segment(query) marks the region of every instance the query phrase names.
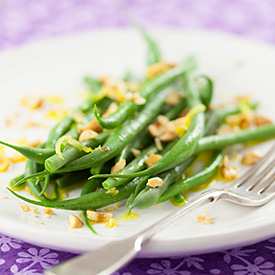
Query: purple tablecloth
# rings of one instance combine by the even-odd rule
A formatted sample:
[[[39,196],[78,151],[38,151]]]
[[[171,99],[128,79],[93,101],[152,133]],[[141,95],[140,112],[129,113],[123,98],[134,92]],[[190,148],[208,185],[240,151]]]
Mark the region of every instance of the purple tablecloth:
[[[134,14],[138,20],[146,26],[160,26],[182,28],[203,28],[231,32],[270,42],[275,44],[275,0],[210,0],[206,1],[198,0],[125,0],[125,3]],[[128,25],[121,11],[120,1],[100,0],[0,0],[0,49],[10,48],[16,45],[43,38],[90,29],[109,27],[122,27]],[[153,274],[187,275],[192,274],[229,274],[242,275],[275,274],[275,238],[247,247],[240,247],[232,250],[196,256],[182,257],[136,259],[114,274],[118,275]],[[0,234],[0,275],[12,274],[29,275],[42,274],[43,270],[76,256],[75,254],[51,250],[46,248],[35,246],[13,238]]]

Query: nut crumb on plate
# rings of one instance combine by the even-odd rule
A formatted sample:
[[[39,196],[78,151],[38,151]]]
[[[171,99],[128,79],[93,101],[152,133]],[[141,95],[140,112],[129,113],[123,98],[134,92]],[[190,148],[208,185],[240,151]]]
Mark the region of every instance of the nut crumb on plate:
[[[69,221],[69,225],[72,229],[79,228],[83,227],[84,224],[83,223],[79,218],[74,215],[70,215],[69,218],[68,223]]]
[[[86,212],[88,219],[93,221],[100,222],[108,222],[112,217],[113,219],[113,214],[111,213],[104,212],[100,212],[89,210],[86,211]]]
[[[256,150],[252,150],[247,152],[246,152],[243,157],[241,161],[241,163],[247,166],[249,166],[253,165],[257,162],[262,158],[262,155],[255,151]]]

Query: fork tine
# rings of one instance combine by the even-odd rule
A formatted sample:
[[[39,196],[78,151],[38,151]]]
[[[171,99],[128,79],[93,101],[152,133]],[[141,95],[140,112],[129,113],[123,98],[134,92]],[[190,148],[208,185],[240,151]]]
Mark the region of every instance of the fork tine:
[[[262,171],[250,179],[246,182],[241,185],[241,187],[247,189],[245,190],[250,191],[252,190],[257,192],[258,191],[261,189],[262,189],[262,183],[261,183],[263,178],[275,167],[275,159],[269,163]]]
[[[254,175],[257,171],[272,154],[275,150],[275,143],[274,143],[270,150],[266,153],[266,155],[262,158],[255,164],[243,175],[238,179],[234,181],[234,187],[237,188],[244,184],[248,179]]]
[[[273,171],[273,173],[266,179],[261,183],[261,188],[257,188],[260,190],[256,190],[254,191],[258,193],[256,194],[262,194],[267,193],[265,192],[271,193],[275,192],[275,185],[273,185],[273,184],[275,180],[275,171]]]

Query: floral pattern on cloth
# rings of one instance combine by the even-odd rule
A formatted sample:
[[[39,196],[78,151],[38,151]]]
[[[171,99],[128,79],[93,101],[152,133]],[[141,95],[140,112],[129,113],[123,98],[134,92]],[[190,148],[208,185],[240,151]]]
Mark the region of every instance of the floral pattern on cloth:
[[[221,275],[225,274],[242,275],[275,275],[275,265],[274,261],[275,247],[275,238],[251,246],[232,249],[209,254],[204,254],[195,256],[160,258],[138,258],[134,260],[120,270],[112,274],[115,275],[141,275],[145,274],[154,275],[194,275],[206,274]],[[38,247],[0,234],[0,246],[7,245],[10,249],[0,253],[0,275],[42,275],[44,270],[71,258],[77,256],[77,254]],[[14,247],[15,243],[20,243],[20,247]]]
[[[125,14],[125,9],[146,27],[170,27],[194,29],[207,29],[230,32],[270,42],[275,43],[275,2],[271,0],[211,0],[205,1],[195,0],[73,0],[0,0],[0,49],[5,49],[28,42],[58,35],[107,27],[120,27],[129,26]],[[195,256],[185,257],[153,258],[135,259],[129,264],[112,275],[143,275],[147,274],[170,275],[230,274],[237,275],[275,275],[275,238],[251,246]],[[0,234],[0,275],[36,275],[43,274],[43,270],[76,256],[76,254],[39,247],[5,235]]]

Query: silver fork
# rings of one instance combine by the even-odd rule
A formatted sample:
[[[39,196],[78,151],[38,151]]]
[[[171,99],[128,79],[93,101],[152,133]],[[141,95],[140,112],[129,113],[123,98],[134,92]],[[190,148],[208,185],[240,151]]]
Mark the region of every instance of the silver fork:
[[[148,227],[144,230],[133,236],[124,240],[114,241],[96,250],[80,256],[45,271],[46,275],[100,275],[107,275],[111,274],[131,260],[141,249],[143,244],[158,232],[172,223],[182,216],[187,214],[196,208],[219,200],[227,200],[237,204],[249,206],[260,206],[265,204],[275,197],[275,147],[275,143],[267,154],[242,176],[238,179],[227,185],[227,189],[211,189],[194,198],[182,207],[177,209],[173,213],[168,215],[161,220]]]

